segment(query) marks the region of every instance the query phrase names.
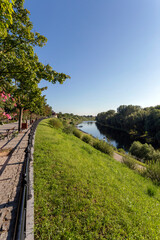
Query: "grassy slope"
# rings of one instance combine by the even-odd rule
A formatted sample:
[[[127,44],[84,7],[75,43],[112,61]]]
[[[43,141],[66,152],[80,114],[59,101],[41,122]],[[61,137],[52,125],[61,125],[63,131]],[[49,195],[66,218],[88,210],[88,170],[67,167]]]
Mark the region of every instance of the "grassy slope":
[[[81,239],[116,239],[114,240],[123,239],[160,239],[160,223],[159,219],[160,213],[160,189],[144,178],[135,173],[125,166],[93,148],[72,135],[67,135],[60,130],[56,130],[48,126],[47,121],[49,120],[45,120],[39,124],[36,134],[34,161],[35,183],[34,187],[35,191],[35,239]],[[147,191],[150,188],[157,192],[153,197],[148,196]]]

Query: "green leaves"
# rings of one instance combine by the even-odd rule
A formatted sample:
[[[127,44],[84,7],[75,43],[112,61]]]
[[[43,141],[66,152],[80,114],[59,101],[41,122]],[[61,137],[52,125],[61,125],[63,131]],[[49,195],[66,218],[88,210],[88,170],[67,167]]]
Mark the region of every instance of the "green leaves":
[[[13,14],[13,6],[14,2],[13,0],[11,4],[9,0],[0,0],[0,37],[5,37],[7,34],[7,29],[9,26],[9,25],[13,23],[12,12]]]
[[[43,47],[47,43],[47,38],[39,33],[32,31],[33,27],[32,23],[29,18],[30,12],[24,8],[24,0],[15,0],[14,5],[8,0],[0,0],[0,10],[1,8],[0,17],[0,30],[5,32],[0,40],[0,87],[3,90],[9,89],[9,92],[12,92],[16,100],[18,108],[28,109],[32,112],[43,114],[51,114],[51,109],[46,103],[45,96],[42,96],[42,91],[47,88],[40,89],[38,85],[42,79],[50,82],[54,85],[58,81],[61,85],[69,76],[63,73],[57,73],[49,64],[45,65],[40,62],[37,55],[35,54],[34,49],[35,46]]]

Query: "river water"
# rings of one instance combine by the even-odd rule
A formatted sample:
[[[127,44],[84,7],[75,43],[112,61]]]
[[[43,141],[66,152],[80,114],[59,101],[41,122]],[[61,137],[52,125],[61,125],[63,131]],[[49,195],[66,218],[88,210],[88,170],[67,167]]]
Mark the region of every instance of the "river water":
[[[83,122],[77,126],[77,128],[101,140],[104,140],[112,145],[117,148],[123,148],[127,153],[133,141],[133,139],[131,139],[130,135],[122,131],[112,129],[112,128],[105,127],[96,123],[95,121],[85,121]]]

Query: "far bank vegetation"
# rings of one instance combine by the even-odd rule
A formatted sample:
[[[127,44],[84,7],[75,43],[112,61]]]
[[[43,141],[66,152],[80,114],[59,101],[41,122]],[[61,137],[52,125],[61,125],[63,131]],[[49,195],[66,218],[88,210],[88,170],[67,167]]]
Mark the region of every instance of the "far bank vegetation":
[[[146,142],[153,142],[158,145],[160,144],[160,105],[153,107],[141,108],[140,106],[128,105],[122,105],[117,108],[117,112],[113,110],[110,110],[106,112],[102,112],[97,115],[96,120],[98,123],[115,128],[115,129],[119,129],[128,133],[132,135],[141,137],[141,138],[145,139]]]

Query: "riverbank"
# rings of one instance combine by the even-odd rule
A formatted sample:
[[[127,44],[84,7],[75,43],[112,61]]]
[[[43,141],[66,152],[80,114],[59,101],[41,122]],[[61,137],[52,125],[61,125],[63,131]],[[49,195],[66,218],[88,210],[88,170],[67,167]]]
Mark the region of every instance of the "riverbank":
[[[126,151],[122,152],[120,151],[115,147],[113,147],[114,151],[113,149],[113,158],[118,161],[122,163],[123,163],[123,159],[127,157],[128,155],[129,154],[124,152]],[[134,156],[129,155],[129,159],[130,158],[132,162],[134,162],[135,165],[138,171],[139,168],[141,170],[146,169],[146,166],[141,159],[137,160]],[[82,130],[83,128],[83,122],[82,124],[82,129],[77,126],[78,127],[77,129],[84,134],[88,135],[92,140],[93,143],[97,138],[94,136]],[[104,138],[103,141],[105,140]],[[124,149],[119,149],[122,150]],[[90,145],[92,145],[91,143]]]
[[[102,153],[74,136],[70,134],[66,134],[60,129],[51,128],[48,124],[48,120],[45,120],[40,123],[36,132],[34,159],[34,171],[35,181],[34,185],[35,193],[35,239],[131,239],[159,239],[160,235],[159,231],[160,225],[159,221],[160,207],[160,189],[152,184],[152,182],[142,177],[107,155]],[[150,189],[155,192],[154,196],[149,196]]]

